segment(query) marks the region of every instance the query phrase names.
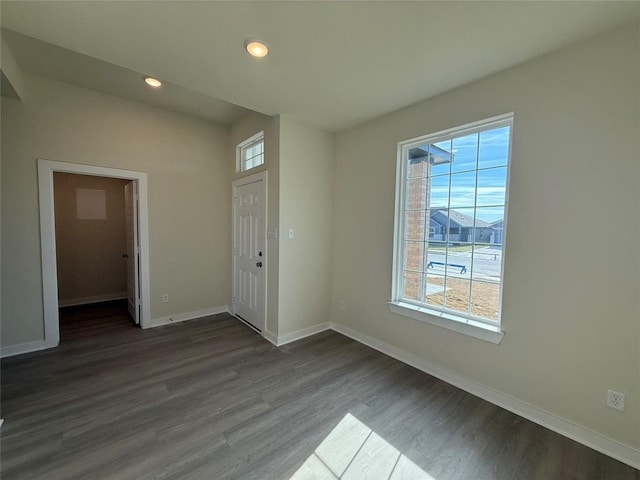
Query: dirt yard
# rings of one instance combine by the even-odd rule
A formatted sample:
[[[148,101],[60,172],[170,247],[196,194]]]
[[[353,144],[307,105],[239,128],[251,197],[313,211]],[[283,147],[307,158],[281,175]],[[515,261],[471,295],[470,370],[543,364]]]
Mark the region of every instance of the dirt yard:
[[[498,319],[499,302],[499,284],[486,282],[474,281],[472,285],[471,294],[471,314],[485,318],[496,320]],[[467,309],[469,297],[469,284],[470,280],[451,277],[447,278],[446,293],[446,308],[465,313],[469,313]],[[425,303],[436,306],[442,307],[445,295],[442,293],[433,293],[425,297]],[[428,275],[427,282],[433,285],[443,285],[443,277]]]

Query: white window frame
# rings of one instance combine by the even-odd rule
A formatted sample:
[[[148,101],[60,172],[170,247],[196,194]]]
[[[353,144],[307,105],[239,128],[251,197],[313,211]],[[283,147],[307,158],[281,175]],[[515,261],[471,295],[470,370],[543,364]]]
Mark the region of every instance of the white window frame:
[[[422,303],[414,303],[403,300],[404,256],[404,241],[405,223],[404,206],[406,194],[407,154],[409,149],[427,143],[436,143],[454,136],[462,136],[507,125],[511,126],[509,141],[505,202],[505,209],[502,236],[503,249],[506,244],[506,234],[511,161],[511,153],[513,134],[513,113],[506,114],[407,140],[398,143],[396,175],[396,203],[394,224],[393,266],[391,299],[389,306],[391,312],[497,344],[501,343],[504,333],[501,329],[501,314],[498,321],[493,322],[460,313],[432,308]],[[504,249],[501,261],[501,277],[499,296],[499,305],[502,310],[502,293],[504,282]]]
[[[256,134],[245,140],[236,146],[236,168],[237,172],[244,172],[252,170],[263,165],[264,165],[264,158],[265,154],[264,143],[264,131],[261,131]],[[263,146],[262,159],[262,163],[249,168],[245,168],[244,155],[244,151],[253,146],[262,142]]]

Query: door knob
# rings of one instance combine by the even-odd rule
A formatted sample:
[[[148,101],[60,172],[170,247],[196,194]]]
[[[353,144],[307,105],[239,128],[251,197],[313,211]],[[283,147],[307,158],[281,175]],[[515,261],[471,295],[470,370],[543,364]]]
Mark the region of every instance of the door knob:
[[[262,262],[257,262],[256,265],[258,267],[262,267]]]
[[[129,258],[129,255],[125,253],[125,254],[122,255],[122,258]]]

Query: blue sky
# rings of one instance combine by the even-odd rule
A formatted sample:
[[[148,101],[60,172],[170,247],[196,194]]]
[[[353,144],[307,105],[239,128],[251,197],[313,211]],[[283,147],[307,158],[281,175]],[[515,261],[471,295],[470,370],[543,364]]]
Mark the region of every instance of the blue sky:
[[[473,204],[476,199],[476,163],[478,167],[477,182],[477,206],[476,217],[487,222],[503,219],[506,187],[509,138],[510,126],[505,126],[433,144],[440,148],[454,153],[454,163],[446,163],[432,167],[430,204],[431,208],[447,206],[470,216],[474,216]],[[451,186],[451,200],[449,203],[449,190]]]

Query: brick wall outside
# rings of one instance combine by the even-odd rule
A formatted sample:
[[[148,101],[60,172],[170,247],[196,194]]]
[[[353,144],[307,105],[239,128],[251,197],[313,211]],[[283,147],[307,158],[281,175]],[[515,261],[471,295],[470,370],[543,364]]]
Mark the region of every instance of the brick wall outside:
[[[429,182],[427,177],[428,171],[428,165],[425,161],[417,163],[408,163],[408,178],[406,188],[407,198],[406,202],[405,237],[406,242],[405,251],[405,269],[414,271],[410,272],[405,271],[404,292],[404,298],[421,301],[424,262],[426,234],[425,229],[428,218],[427,203]]]

